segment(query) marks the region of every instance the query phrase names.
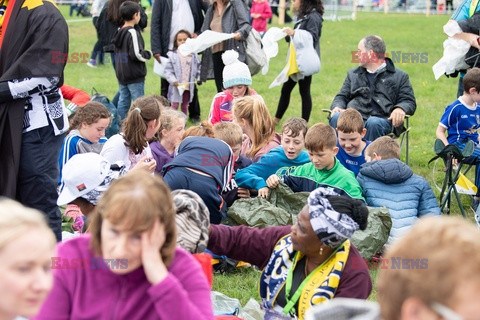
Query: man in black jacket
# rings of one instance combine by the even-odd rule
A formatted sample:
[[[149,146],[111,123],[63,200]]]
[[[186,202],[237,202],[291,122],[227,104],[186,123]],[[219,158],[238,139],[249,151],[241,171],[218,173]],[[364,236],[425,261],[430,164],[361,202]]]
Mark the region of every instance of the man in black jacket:
[[[362,114],[367,132],[365,139],[372,141],[379,137],[401,129],[406,115],[413,115],[416,109],[416,102],[413,90],[407,74],[394,66],[392,61],[386,57],[386,47],[383,39],[375,35],[371,35],[360,40],[356,58],[360,65],[349,71],[341,89],[334,99],[330,108],[332,111],[330,125],[335,128],[339,114],[348,108],[356,109]]]
[[[160,63],[160,56],[167,57],[167,52],[173,48],[173,42],[175,34],[182,29],[189,31],[195,37],[199,34],[204,20],[204,13],[208,6],[206,1],[198,0],[155,0],[153,6],[151,28],[151,45],[154,58]],[[193,99],[189,106],[189,116],[195,122],[200,120],[200,108],[198,100],[198,95],[195,87]],[[167,97],[169,82],[165,79],[161,77],[161,95]]]

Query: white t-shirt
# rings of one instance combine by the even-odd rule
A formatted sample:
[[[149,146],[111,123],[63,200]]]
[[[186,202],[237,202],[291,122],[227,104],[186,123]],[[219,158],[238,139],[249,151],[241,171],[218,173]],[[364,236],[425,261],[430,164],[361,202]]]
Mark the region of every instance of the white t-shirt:
[[[177,32],[181,30],[186,30],[193,34],[195,30],[194,18],[188,0],[172,0],[172,14],[170,34],[169,49],[172,49],[173,47],[174,38]]]
[[[118,161],[122,161],[125,165],[128,172],[139,160],[145,156],[152,158],[152,155],[150,147],[147,142],[147,146],[141,154],[136,155],[131,151],[129,147],[125,146],[125,140],[121,134],[117,134],[108,139],[108,141],[104,145],[100,154],[102,156],[106,158],[112,164]]]

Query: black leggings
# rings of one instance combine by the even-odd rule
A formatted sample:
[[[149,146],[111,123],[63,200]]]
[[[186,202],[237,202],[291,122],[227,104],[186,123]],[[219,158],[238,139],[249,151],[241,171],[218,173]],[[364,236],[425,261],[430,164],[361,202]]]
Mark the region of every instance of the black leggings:
[[[222,58],[222,54],[225,52],[224,51],[218,52],[212,54],[213,66],[213,68],[217,92],[222,92],[223,90],[223,69],[225,65],[224,64]]]
[[[302,108],[302,118],[308,122],[312,108],[312,100],[310,91],[312,76],[307,76],[298,81],[300,96],[301,94]],[[282,87],[281,94],[276,113],[275,118],[281,119],[286,111],[289,105],[291,92],[297,83],[289,77],[288,81],[284,83]]]

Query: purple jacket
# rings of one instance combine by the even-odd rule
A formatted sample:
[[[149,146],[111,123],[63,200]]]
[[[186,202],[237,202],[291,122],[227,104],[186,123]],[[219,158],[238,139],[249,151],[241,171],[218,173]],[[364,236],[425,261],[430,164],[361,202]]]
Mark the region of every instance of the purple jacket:
[[[214,319],[209,286],[205,276],[200,266],[189,253],[180,248],[176,248],[174,260],[169,268],[169,274],[163,281],[156,285],[151,285],[148,281],[142,267],[124,275],[113,274],[109,269],[93,268],[91,260],[94,255],[89,246],[91,237],[87,235],[67,241],[58,246],[57,257],[62,258],[53,263],[53,267],[65,266],[69,264],[71,268],[54,268],[54,286],[36,319],[46,319],[50,320],[61,319],[140,319],[144,320],[151,319],[177,320],[194,319]],[[82,261],[88,261],[83,269]],[[77,263],[76,267],[72,266]]]
[[[174,157],[174,153],[170,154],[168,152],[159,141],[156,141],[152,143],[151,142],[150,146],[153,158],[156,160],[156,167],[155,171],[160,174],[161,174],[163,166],[168,163],[171,162]]]
[[[262,269],[265,267],[269,260],[275,245],[281,237],[291,232],[291,226],[281,226],[269,227],[262,229],[253,227],[241,226],[230,227],[223,225],[211,225],[210,227],[208,247],[214,254],[225,255],[233,259],[248,262]],[[335,294],[335,298],[342,297],[347,298],[366,299],[369,295],[372,289],[372,283],[369,271],[359,252],[352,244],[347,262],[341,276],[338,288]]]

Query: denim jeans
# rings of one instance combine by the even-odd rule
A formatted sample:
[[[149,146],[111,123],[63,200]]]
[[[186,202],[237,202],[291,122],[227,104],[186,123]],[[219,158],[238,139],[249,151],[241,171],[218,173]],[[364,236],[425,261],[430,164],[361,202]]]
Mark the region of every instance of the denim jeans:
[[[55,234],[57,241],[61,241],[61,226],[62,220],[60,212],[56,202],[58,197],[57,188],[57,183],[59,174],[58,159],[65,134],[55,136],[52,126],[50,125],[29,132],[23,133],[22,138],[21,155],[17,189],[17,199],[26,206],[34,208],[44,213],[51,228]]]
[[[144,95],[144,82],[134,83],[125,85],[119,84],[119,92],[120,94],[117,107],[119,120],[121,123],[125,119],[128,113],[130,107],[131,101],[135,101],[138,98]]]
[[[379,117],[371,116],[364,122],[364,126],[367,130],[365,137],[366,140],[373,141],[377,138],[388,134],[392,132],[393,128],[391,123],[389,120]],[[329,122],[330,126],[336,129],[338,118],[341,113],[339,112],[334,114],[333,114]]]

